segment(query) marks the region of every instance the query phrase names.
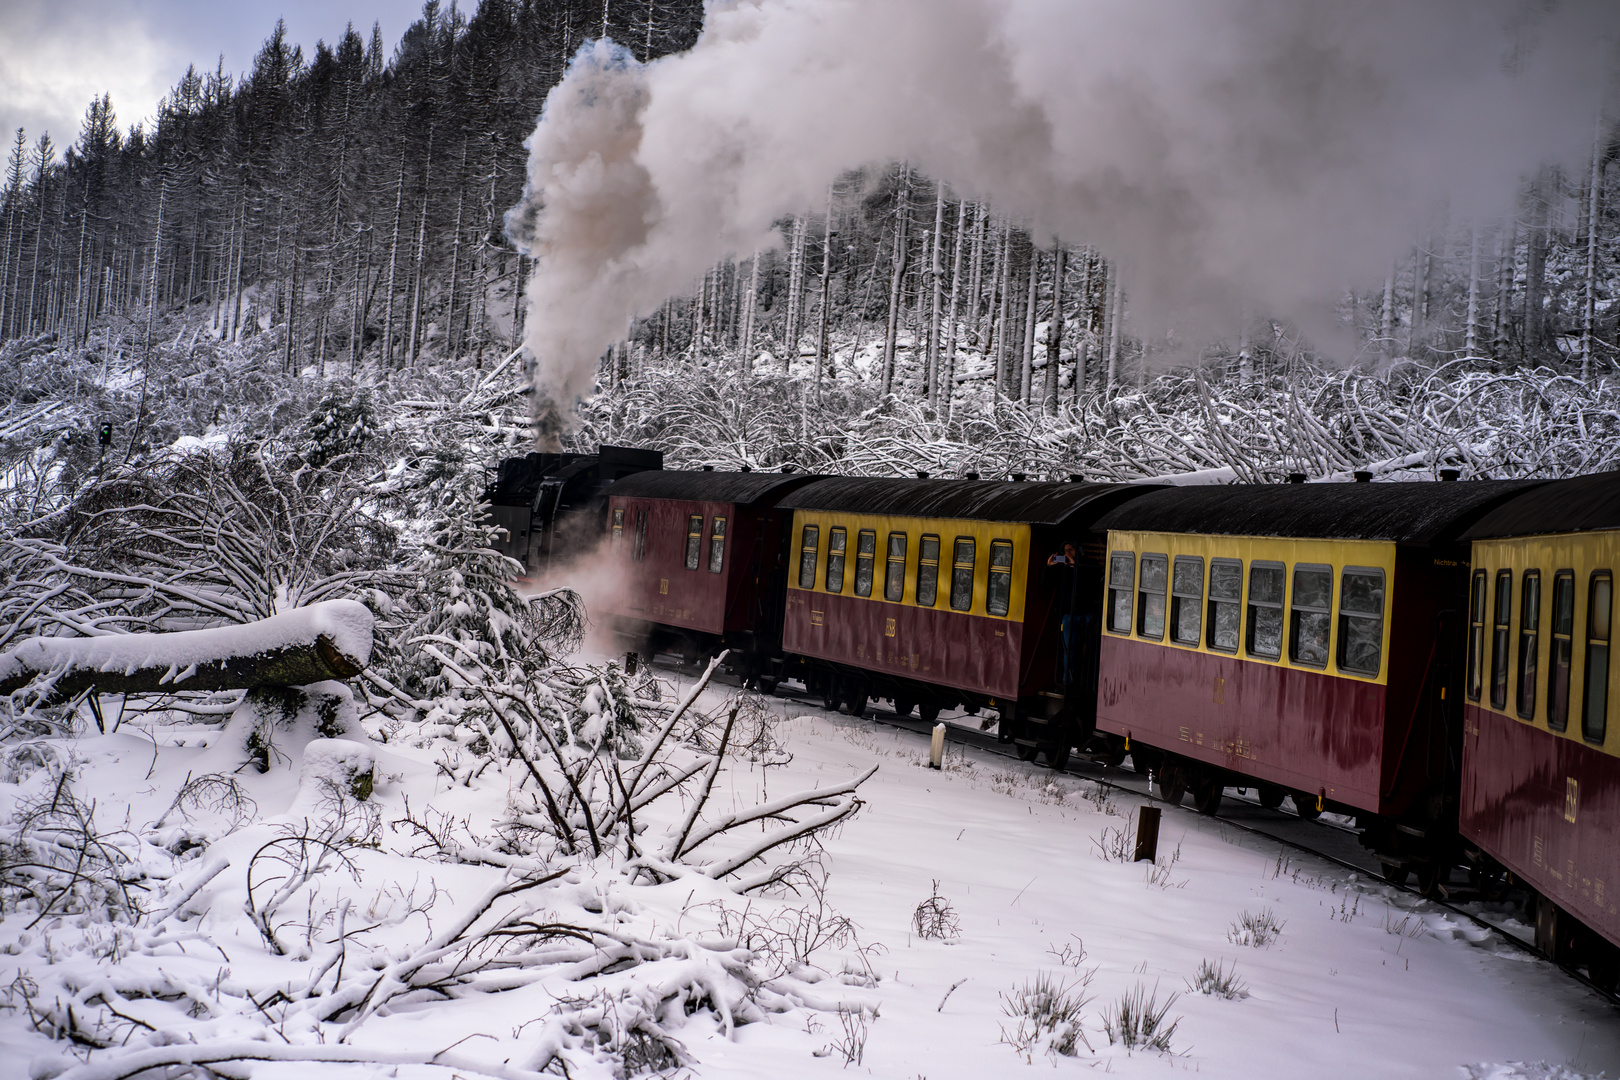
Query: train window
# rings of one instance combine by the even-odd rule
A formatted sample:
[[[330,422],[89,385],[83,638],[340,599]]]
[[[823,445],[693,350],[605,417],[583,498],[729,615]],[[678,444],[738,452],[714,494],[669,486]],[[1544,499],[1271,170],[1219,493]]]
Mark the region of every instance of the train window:
[[[940,540],[936,535],[923,535],[920,540],[919,561],[915,593],[916,603],[921,606],[931,608],[935,606],[937,599],[937,584],[939,568]]]
[[[713,520],[709,544],[708,570],[715,573],[719,573],[723,565],[727,519],[722,516],[717,516]]]
[[[1257,561],[1250,563],[1246,650],[1249,655],[1269,659],[1280,659],[1283,633],[1283,609],[1286,569],[1282,563]]]
[[[891,532],[887,539],[887,549],[884,599],[894,602],[903,601],[905,567],[907,554],[908,540],[907,534],[900,532]]]
[[[1114,552],[1110,559],[1108,628],[1114,632],[1129,634],[1131,627],[1135,578],[1135,552]]]
[[[612,551],[616,554],[621,550],[623,538],[625,510],[623,507],[617,507],[612,510],[610,541]]]
[[[1013,544],[1006,540],[991,540],[990,563],[986,598],[987,610],[990,615],[1005,616],[1009,613],[1012,584],[1013,556]]]
[[[1376,568],[1346,567],[1341,578],[1339,609],[1339,631],[1337,665],[1341,670],[1374,676],[1380,672],[1385,590],[1384,571]]]
[[[1209,582],[1208,644],[1211,649],[1236,654],[1241,634],[1242,588],[1243,569],[1241,561],[1233,559],[1212,559]]]
[[[1325,667],[1330,653],[1333,587],[1331,566],[1304,564],[1295,564],[1290,609],[1290,661],[1308,666]]]
[[[1486,605],[1486,584],[1487,576],[1485,570],[1477,570],[1473,576],[1471,590],[1467,669],[1467,686],[1466,693],[1469,700],[1479,701],[1482,693],[1484,628]]]
[[[955,540],[953,558],[953,568],[950,599],[951,608],[960,611],[970,611],[972,607],[975,571],[976,567],[976,541],[971,537],[958,536]]]
[[[1137,632],[1139,636],[1156,640],[1163,640],[1165,625],[1168,558],[1161,554],[1144,554],[1141,558],[1138,592]]]
[[[689,570],[698,570],[702,543],[703,527],[703,517],[699,515],[690,515],[688,519],[688,526],[685,557],[685,568]]]
[[[639,509],[636,516],[636,530],[633,551],[633,559],[640,562],[645,558],[646,552],[647,524],[647,512]]]
[[[825,590],[832,593],[841,593],[843,588],[847,534],[844,527],[834,527],[829,532],[829,547],[825,578]]]
[[[1201,635],[1203,592],[1203,558],[1191,556],[1178,556],[1174,559],[1171,586],[1170,621],[1172,638],[1176,643],[1195,647],[1199,644]]]
[[[1497,572],[1495,580],[1494,613],[1492,633],[1492,665],[1491,670],[1490,705],[1497,709],[1506,709],[1507,694],[1511,608],[1512,571],[1504,569]]]
[[[1573,638],[1575,586],[1573,570],[1560,570],[1555,574],[1552,601],[1552,622],[1551,675],[1547,708],[1548,725],[1551,730],[1563,732],[1567,728]]]
[[[860,530],[858,534],[856,555],[857,561],[854,588],[855,596],[870,597],[873,589],[876,537],[875,530]]]
[[[1603,570],[1592,573],[1589,586],[1582,722],[1582,737],[1593,743],[1601,743],[1605,740],[1613,588],[1612,573]]]
[[[1533,720],[1535,715],[1539,667],[1540,574],[1538,570],[1527,570],[1521,580],[1520,629],[1519,633],[1517,677],[1518,681],[1517,710],[1519,717],[1526,720]]]
[[[799,576],[799,588],[804,589],[814,589],[819,547],[819,525],[804,525],[801,534],[801,550]]]

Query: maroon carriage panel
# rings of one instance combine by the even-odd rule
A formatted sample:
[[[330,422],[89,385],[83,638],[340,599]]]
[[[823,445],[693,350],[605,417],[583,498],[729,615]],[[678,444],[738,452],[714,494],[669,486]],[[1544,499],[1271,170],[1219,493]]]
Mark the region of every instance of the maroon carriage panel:
[[[1024,624],[1010,620],[914,606],[884,603],[850,596],[789,590],[783,630],[785,649],[790,653],[996,697],[1012,698],[1018,695]]]
[[[1289,789],[1309,792],[1360,809],[1377,811],[1383,804],[1386,687],[1380,684],[1164,646],[1105,634],[1103,638],[1098,713],[1098,728]]]
[[[1492,710],[1467,706],[1460,824],[1462,833],[1514,873],[1616,945],[1620,945],[1620,776],[1613,757],[1573,739],[1560,738]]]

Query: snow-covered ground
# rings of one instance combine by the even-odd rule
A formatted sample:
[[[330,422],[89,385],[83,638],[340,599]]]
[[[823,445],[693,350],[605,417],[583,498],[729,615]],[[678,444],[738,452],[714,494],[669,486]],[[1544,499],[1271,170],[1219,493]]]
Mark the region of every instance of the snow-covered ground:
[[[951,745],[943,771],[928,770],[924,737],[774,698],[776,747],[732,757],[710,806],[722,813],[879,770],[860,790],[866,807],[824,839],[825,896],[748,899],[698,876],[644,886],[577,867],[536,909],[561,923],[605,916],[631,941],[700,941],[692,956],[591,976],[579,959],[504,990],[400,997],[354,1027],[349,1044],[391,1065],[279,1063],[219,1065],[221,1075],[275,1078],[529,1074],[543,1040],[560,1038],[557,1020],[662,979],[680,981],[738,943],[825,938],[804,963],[755,957],[762,1008],[732,1002],[740,1024],[727,1036],[720,1011],[706,1006],[664,1017],[688,1055],[682,1074],[697,1077],[981,1077],[1097,1069],[1131,1077],[1183,1072],[1220,1077],[1591,1077],[1620,1067],[1620,1018],[1612,1006],[1559,971],[1444,911],[1348,871],[1187,811],[1165,811],[1156,868],[1107,858],[1143,800],[983,751]],[[331,1043],[341,1027],[286,1020],[288,1004],[335,954],[332,912],[348,899],[347,930],[365,925],[378,944],[350,962],[409,953],[502,879],[500,869],[432,860],[405,817],[461,822],[476,836],[521,800],[521,769],[468,768],[474,758],[439,725],[378,728],[331,740],[295,733],[267,773],[239,769],[241,730],[194,726],[122,731],[9,755],[0,786],[1,814],[49,800],[63,777],[151,876],[138,887],[170,901],[223,865],[172,920],[132,927],[93,914],[41,919],[19,911],[0,926],[0,1075],[54,1076],[74,1061],[41,1031],[81,1025],[89,1038],[260,1040],[259,1045]],[[351,811],[362,839],[280,923],[288,955],[274,956],[244,907],[252,856],[293,827],[334,810],[327,779],[372,757],[376,787]],[[1169,1053],[1109,1041],[1124,996],[1139,990],[1165,1010]],[[1043,981],[1071,1006],[1072,1024],[1035,1025],[1008,1012]],[[252,803],[195,796],[176,809],[179,788],[203,775],[234,776]],[[954,932],[945,941],[919,938],[913,915],[930,895]],[[1204,963],[1238,979],[1232,998],[1192,990]],[[1241,943],[1249,926],[1280,928],[1265,945]],[[697,703],[717,713],[731,691],[713,687]],[[643,846],[678,823],[679,812],[646,828]],[[452,1071],[419,1063],[451,1045]],[[124,1075],[92,1066],[65,1075]],[[118,994],[85,991],[99,980]],[[164,854],[197,845],[175,863]]]

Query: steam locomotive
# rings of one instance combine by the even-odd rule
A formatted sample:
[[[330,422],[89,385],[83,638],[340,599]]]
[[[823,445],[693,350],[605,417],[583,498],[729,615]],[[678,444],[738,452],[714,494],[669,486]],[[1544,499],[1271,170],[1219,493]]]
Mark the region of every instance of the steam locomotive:
[[[1254,788],[1266,807],[1352,815],[1388,878],[1443,895],[1460,867],[1486,896],[1522,886],[1532,898],[1538,946],[1607,988],[1620,977],[1620,738],[1608,723],[1618,688],[1610,660],[1614,568],[1620,564],[1620,472],[1562,481],[1459,481],[1451,469],[1436,483],[1273,484],[1190,488],[1026,480],[858,478],[775,472],[665,471],[657,453],[602,446],[596,455],[533,455],[504,462],[487,495],[507,553],[537,574],[602,545],[623,584],[605,615],[637,649],[699,659],[727,648],[744,682],[769,693],[787,679],[858,717],[877,699],[932,723],[947,708],[977,715],[1022,757],[1062,767],[1075,750],[1150,774],[1161,798],[1216,814],[1226,788]]]

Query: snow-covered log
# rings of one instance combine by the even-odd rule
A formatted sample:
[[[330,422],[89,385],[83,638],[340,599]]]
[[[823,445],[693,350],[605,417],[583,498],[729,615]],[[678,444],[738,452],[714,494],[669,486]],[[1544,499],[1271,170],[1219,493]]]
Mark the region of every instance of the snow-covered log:
[[[0,694],[14,693],[40,678],[45,702],[62,702],[93,688],[104,693],[157,693],[243,689],[264,686],[299,686],[358,675],[366,666],[372,649],[372,614],[361,602],[336,599],[289,611],[253,623],[159,634],[114,634],[92,637],[39,637],[26,640],[0,656]]]

